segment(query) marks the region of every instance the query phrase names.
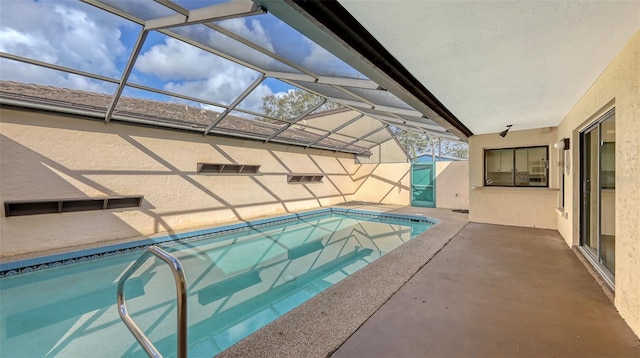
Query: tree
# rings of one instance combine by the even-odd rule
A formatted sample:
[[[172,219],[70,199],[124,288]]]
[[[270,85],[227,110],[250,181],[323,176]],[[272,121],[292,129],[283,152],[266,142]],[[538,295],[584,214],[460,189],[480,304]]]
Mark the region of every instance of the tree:
[[[412,161],[421,155],[430,154],[433,162],[437,157],[446,156],[461,159],[468,159],[468,144],[455,141],[451,141],[423,133],[410,132],[396,127],[391,127],[391,131],[395,134],[400,133],[396,136],[398,140],[404,147]]]
[[[405,149],[411,160],[414,160],[417,156],[426,151],[428,143],[425,134],[407,131],[396,127],[390,127],[392,133],[397,134],[397,139]]]
[[[447,143],[446,151],[446,155],[454,157],[461,159],[468,159],[469,151],[468,144],[463,142],[456,142],[446,141]]]
[[[263,97],[262,109],[265,116],[278,119],[287,120],[294,119],[302,113],[313,106],[322,101],[322,97],[313,94],[302,90],[291,90],[284,94],[274,94]],[[332,102],[327,102],[316,110],[321,111],[339,108],[342,106]],[[268,122],[274,122],[266,117],[264,120]]]

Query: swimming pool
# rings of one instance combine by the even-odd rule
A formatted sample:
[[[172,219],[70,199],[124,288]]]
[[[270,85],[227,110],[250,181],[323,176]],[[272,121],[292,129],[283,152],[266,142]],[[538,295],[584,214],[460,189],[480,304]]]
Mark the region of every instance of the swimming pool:
[[[160,239],[163,248],[177,257],[185,268],[188,284],[189,356],[194,357],[211,357],[393,249],[429,228],[433,224],[426,218],[334,209],[313,212],[195,232],[193,238],[185,234],[182,240]],[[12,275],[0,278],[0,315],[2,331],[0,338],[0,356],[22,357],[45,356],[147,356],[120,319],[115,306],[115,288],[119,277],[132,262],[140,256],[142,251],[136,250],[118,255],[107,253],[96,259]],[[172,275],[168,267],[158,260],[150,260],[127,281],[126,292],[128,309],[134,319],[163,354],[170,356],[175,353],[175,294]]]

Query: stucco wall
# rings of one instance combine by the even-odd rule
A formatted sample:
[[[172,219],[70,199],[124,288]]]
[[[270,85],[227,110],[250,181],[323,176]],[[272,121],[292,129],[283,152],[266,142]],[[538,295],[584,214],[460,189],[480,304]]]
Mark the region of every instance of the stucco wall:
[[[410,205],[410,194],[411,167],[410,163],[389,163],[387,164],[361,164],[355,173],[353,177],[356,188],[354,196],[354,200],[387,204],[404,205]]]
[[[553,164],[558,162],[558,152],[553,147],[553,143],[557,141],[557,132],[555,128],[543,128],[523,131],[511,130],[504,139],[497,134],[477,135],[469,138],[469,183],[471,188],[470,195],[470,221],[484,223],[489,223],[528,227],[555,229],[557,224],[555,209],[557,205],[558,191],[558,166]],[[490,187],[484,186],[484,149],[523,147],[526,146],[549,146],[549,188],[523,187]]]
[[[461,209],[469,209],[469,161],[449,161],[447,162],[436,162],[436,208]]]
[[[99,245],[112,241],[215,224],[326,206],[353,200],[356,188],[362,188],[358,200],[392,202],[402,202],[399,198],[406,194],[408,183],[398,177],[395,165],[389,170],[382,164],[374,165],[375,170],[362,169],[349,154],[253,141],[209,136],[113,123],[106,125],[101,122],[48,114],[2,109],[0,128],[1,161],[0,180],[1,201],[99,197],[114,195],[145,195],[142,208],[6,217],[3,206],[0,221],[1,258],[16,257],[26,253],[31,256],[65,247]],[[197,162],[260,164],[260,175],[250,176],[239,175],[223,176],[196,174]],[[322,184],[287,184],[287,173],[320,173],[326,175]]]
[[[565,195],[565,215],[556,215],[558,229],[569,245],[579,245],[580,213],[579,132],[600,117],[604,113],[615,106],[616,140],[616,161],[615,224],[616,241],[615,246],[616,253],[615,274],[615,304],[621,315],[638,336],[640,335],[640,220],[638,215],[640,208],[640,31],[638,31],[567,115],[558,127],[558,138],[571,138],[571,174],[565,178],[565,185],[568,189]]]
[[[383,125],[377,120],[368,116],[363,116],[358,112],[342,108],[326,112],[310,115],[304,121],[309,125],[329,131],[341,126],[355,118],[359,118],[357,122],[348,125],[337,132],[341,134],[334,134],[334,138],[348,142],[352,141],[353,137],[358,138],[375,129],[379,128]],[[371,142],[365,142],[368,140],[378,140],[386,134],[388,140],[380,145],[371,148],[371,156],[358,156],[356,160],[360,163],[407,163],[409,159],[406,153],[398,142],[392,138],[388,128],[370,137],[364,139],[366,140],[357,144],[360,145],[370,146]],[[321,135],[326,134],[308,127],[306,131],[315,132]]]
[[[372,149],[371,150],[372,156],[366,157],[358,156],[358,163],[408,163],[409,159],[399,143],[393,138],[385,142]]]

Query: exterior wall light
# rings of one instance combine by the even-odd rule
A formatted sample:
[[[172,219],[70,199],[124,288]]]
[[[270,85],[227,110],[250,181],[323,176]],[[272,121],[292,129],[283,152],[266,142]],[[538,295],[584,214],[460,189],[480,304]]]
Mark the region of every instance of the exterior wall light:
[[[570,149],[570,143],[569,138],[564,138],[553,144],[554,148],[555,148],[559,150],[566,150]]]
[[[507,134],[510,129],[513,125],[506,125],[507,129],[506,129],[499,133],[500,136],[504,138]]]

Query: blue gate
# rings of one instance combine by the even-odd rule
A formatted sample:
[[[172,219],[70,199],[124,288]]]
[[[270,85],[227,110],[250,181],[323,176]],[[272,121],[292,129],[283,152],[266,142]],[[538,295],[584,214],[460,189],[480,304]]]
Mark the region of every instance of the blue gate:
[[[435,207],[435,163],[414,163],[412,166],[411,188],[412,186],[412,200],[411,202],[412,206],[427,207]]]

